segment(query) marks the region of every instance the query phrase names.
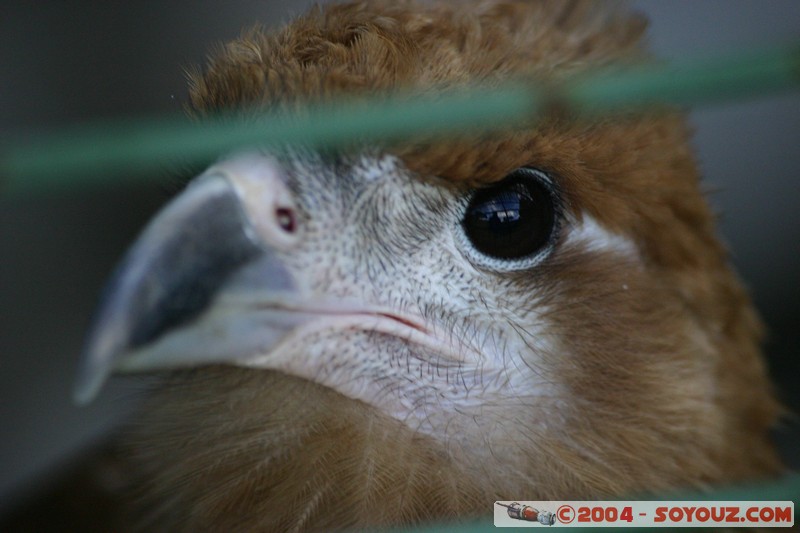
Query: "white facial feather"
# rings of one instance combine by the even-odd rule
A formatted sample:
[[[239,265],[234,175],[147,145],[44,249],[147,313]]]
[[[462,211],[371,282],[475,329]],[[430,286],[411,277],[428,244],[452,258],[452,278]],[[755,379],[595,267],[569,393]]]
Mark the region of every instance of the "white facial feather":
[[[548,326],[546,304],[535,290],[525,294],[510,289],[509,274],[475,266],[465,251],[461,225],[467,193],[411,175],[398,160],[388,157],[330,161],[307,154],[282,160],[301,217],[298,246],[280,256],[316,301],[336,300],[394,313],[424,324],[427,336],[410,328],[400,331],[375,317],[313,323],[290,336],[278,349],[247,360],[247,366],[275,368],[316,382],[375,407],[419,431],[451,444],[478,450],[493,440],[496,454],[505,433],[513,432],[514,410],[530,405],[536,398],[565,396],[549,370],[548,360],[557,356],[558,340]],[[624,237],[612,234],[586,215],[578,226],[568,217],[564,244],[593,252],[635,256],[635,245]]]
[[[581,223],[571,222],[572,228],[570,235],[571,242],[582,247],[586,250],[592,251],[613,253],[617,255],[632,258],[638,255],[635,244],[629,238],[613,233],[600,225],[592,216],[584,215]]]

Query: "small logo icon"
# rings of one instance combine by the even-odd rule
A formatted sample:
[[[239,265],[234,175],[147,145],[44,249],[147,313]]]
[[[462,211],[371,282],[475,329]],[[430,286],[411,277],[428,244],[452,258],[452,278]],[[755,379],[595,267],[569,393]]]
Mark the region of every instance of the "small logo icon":
[[[496,504],[507,509],[508,516],[514,519],[533,522],[537,522],[543,525],[552,526],[556,520],[556,515],[549,511],[535,509],[535,508],[515,502],[507,504],[496,502]]]
[[[562,505],[557,509],[556,514],[559,521],[563,524],[569,524],[574,520],[575,516],[575,511],[573,507],[569,505]]]

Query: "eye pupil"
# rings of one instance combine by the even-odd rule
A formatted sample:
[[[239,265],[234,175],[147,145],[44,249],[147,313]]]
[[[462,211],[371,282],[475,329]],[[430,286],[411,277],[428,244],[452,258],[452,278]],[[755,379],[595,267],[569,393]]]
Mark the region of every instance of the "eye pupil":
[[[534,255],[542,249],[550,242],[555,225],[556,212],[553,195],[541,174],[531,169],[519,169],[500,182],[490,187],[477,191],[471,200],[466,212],[463,222],[465,233],[472,244],[480,253],[493,258],[508,260],[518,259]]]

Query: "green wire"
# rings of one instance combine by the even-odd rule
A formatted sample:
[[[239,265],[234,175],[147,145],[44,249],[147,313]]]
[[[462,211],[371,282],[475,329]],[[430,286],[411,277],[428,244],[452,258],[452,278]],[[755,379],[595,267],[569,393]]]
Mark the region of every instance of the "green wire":
[[[157,171],[171,162],[184,164],[209,160],[227,151],[248,146],[281,146],[298,144],[316,148],[343,146],[357,139],[369,139],[376,142],[405,137],[420,132],[443,133],[481,126],[485,129],[505,127],[519,119],[519,115],[534,116],[538,108],[538,100],[530,88],[516,85],[492,90],[474,89],[468,92],[419,96],[394,96],[362,103],[347,102],[306,109],[302,114],[288,116],[284,113],[266,113],[244,120],[231,116],[216,117],[199,123],[184,119],[162,119],[92,124],[70,129],[14,146],[0,152],[0,175],[9,178],[7,189],[13,192],[38,191],[60,186],[68,181],[70,185],[108,179],[115,172],[129,173],[134,167],[137,179],[146,178],[148,171]]]
[[[617,73],[598,73],[566,89],[570,99],[584,112],[600,111],[605,112],[627,107],[635,107],[661,103],[684,105],[697,105],[735,100],[800,87],[800,44],[789,47],[742,53],[710,60],[699,61],[695,60],[664,67],[649,66],[640,69]]]
[[[600,72],[573,80],[556,91],[516,81],[496,88],[475,88],[437,93],[392,95],[374,98],[359,103],[341,102],[321,107],[312,107],[292,117],[274,113],[267,113],[246,121],[229,116],[213,118],[200,124],[186,119],[167,118],[96,123],[68,128],[0,148],[0,173],[7,191],[19,193],[50,190],[56,187],[73,186],[110,179],[112,175],[133,175],[140,180],[168,164],[208,161],[229,150],[246,147],[273,147],[296,144],[319,148],[341,146],[359,139],[382,142],[422,133],[426,135],[527,126],[552,102],[577,113],[598,114],[657,104],[692,105],[744,98],[798,87],[800,83],[800,45],[702,60],[690,60],[669,66],[654,66],[614,72]]]

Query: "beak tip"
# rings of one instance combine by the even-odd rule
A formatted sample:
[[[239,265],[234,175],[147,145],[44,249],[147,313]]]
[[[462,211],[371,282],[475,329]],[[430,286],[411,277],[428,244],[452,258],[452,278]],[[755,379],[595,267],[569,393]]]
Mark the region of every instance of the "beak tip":
[[[94,319],[90,330],[83,347],[77,373],[75,378],[71,396],[74,404],[80,406],[86,406],[95,399],[112,370],[117,355],[125,345],[126,331],[118,325],[125,324],[113,313],[101,312]],[[101,306],[101,310],[108,307],[107,303]]]
[[[82,363],[77,374],[72,391],[72,400],[75,405],[80,406],[85,406],[92,402],[98,394],[110,373],[108,358],[98,358],[96,353],[90,349],[83,352]]]
[[[102,381],[94,379],[88,380],[79,378],[75,384],[72,391],[72,400],[74,404],[80,407],[88,406],[97,395],[102,385]]]

